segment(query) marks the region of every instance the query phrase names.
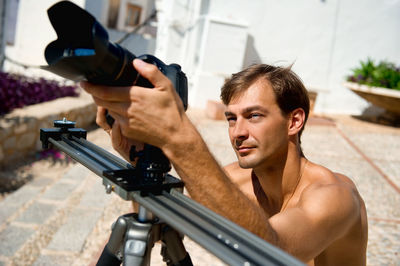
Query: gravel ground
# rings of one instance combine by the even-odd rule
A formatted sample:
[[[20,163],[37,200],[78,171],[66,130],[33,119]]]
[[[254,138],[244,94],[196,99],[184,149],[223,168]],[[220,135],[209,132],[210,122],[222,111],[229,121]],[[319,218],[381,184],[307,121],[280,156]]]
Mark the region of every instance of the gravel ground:
[[[22,186],[13,193],[3,191],[0,205],[5,204],[10,197],[23,188],[25,183],[31,187],[44,187],[42,195],[46,195],[47,191],[61,180],[64,185],[73,184],[79,178],[76,188],[68,199],[62,202],[39,200],[42,205],[56,206],[57,210],[46,220],[37,224],[24,223],[24,212],[33,205],[34,200],[24,205],[2,222],[2,211],[0,206],[0,241],[6,241],[4,233],[11,225],[20,231],[33,229],[36,233],[12,256],[0,255],[0,266],[7,265],[94,265],[110,233],[110,226],[119,215],[133,211],[131,203],[124,201],[114,194],[106,196],[98,177],[90,173],[85,177],[73,177],[68,181],[63,181],[71,169],[79,168],[78,164],[68,163],[64,160],[32,160],[27,163],[0,173],[0,185],[6,183],[8,191]],[[368,265],[400,265],[400,189],[400,148],[400,129],[367,122],[347,116],[336,116],[329,119],[312,119],[306,129],[302,139],[304,152],[309,159],[347,175],[353,179],[366,203],[369,221]],[[84,243],[78,252],[65,250],[54,251],[50,246],[60,229],[83,199],[89,187],[95,187],[99,191],[96,197],[96,204],[102,204],[96,222],[85,239]],[[206,119],[202,113],[195,111],[189,111],[190,116],[219,162],[224,165],[236,160],[229,143],[225,122]],[[195,265],[225,265],[204,249],[186,237],[184,243]],[[111,149],[107,136],[101,129],[89,132],[88,140],[106,149]],[[152,265],[164,265],[159,253],[160,247],[155,245],[152,255]],[[85,220],[85,215],[77,218],[77,222]],[[19,236],[15,233],[9,238],[16,238]],[[91,209],[85,209],[88,216]]]

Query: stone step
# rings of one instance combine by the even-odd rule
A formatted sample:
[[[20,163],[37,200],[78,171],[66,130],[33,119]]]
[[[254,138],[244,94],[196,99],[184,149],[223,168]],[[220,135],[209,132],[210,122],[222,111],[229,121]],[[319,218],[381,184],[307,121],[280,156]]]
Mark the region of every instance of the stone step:
[[[19,264],[30,265],[34,263],[38,265],[55,265],[54,263],[46,264],[50,261],[61,261],[68,262],[82,250],[87,237],[92,231],[107,205],[109,196],[105,192],[101,179],[81,165],[74,165],[57,180],[49,184],[46,180],[29,183],[5,198],[0,204],[0,265],[7,265],[12,262]]]

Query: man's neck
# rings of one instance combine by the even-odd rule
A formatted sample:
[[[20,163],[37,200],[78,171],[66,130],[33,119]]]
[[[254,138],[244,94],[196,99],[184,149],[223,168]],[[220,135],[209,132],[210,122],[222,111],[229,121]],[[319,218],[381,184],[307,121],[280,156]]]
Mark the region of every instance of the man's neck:
[[[284,199],[293,194],[296,188],[300,178],[303,164],[305,163],[305,158],[300,156],[300,152],[297,150],[297,147],[291,147],[296,149],[291,149],[289,146],[289,152],[284,157],[280,158],[271,164],[266,164],[253,169],[254,173],[257,177],[272,208],[280,210],[284,202]]]

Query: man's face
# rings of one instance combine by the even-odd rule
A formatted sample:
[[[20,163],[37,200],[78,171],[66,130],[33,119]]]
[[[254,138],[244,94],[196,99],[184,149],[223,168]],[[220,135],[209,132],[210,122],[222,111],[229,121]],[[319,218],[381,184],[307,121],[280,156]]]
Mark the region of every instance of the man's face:
[[[274,165],[277,160],[281,160],[286,153],[288,142],[288,121],[287,117],[283,115],[275,99],[274,93],[270,84],[263,79],[259,79],[249,87],[246,91],[241,94],[234,96],[228,106],[225,114],[229,124],[229,134],[232,145],[238,158],[239,164],[242,168],[248,168],[267,167],[270,165]]]

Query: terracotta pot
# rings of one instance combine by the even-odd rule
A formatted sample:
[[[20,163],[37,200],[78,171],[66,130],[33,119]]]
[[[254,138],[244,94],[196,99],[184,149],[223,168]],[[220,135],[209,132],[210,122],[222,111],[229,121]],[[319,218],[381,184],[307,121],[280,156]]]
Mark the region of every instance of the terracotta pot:
[[[358,95],[374,105],[382,108],[390,112],[395,114],[400,115],[400,91],[392,89],[376,87],[373,87],[356,83],[351,82],[347,82],[343,85],[348,88]]]
[[[313,111],[314,109],[315,103],[317,96],[317,92],[313,91],[308,91],[309,98],[310,102],[310,109],[309,116],[311,116],[315,113]]]

